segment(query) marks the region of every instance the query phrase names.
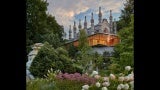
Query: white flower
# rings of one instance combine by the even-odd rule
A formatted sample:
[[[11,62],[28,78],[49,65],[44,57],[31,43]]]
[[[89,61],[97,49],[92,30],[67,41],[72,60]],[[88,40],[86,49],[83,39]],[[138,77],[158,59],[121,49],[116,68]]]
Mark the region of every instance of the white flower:
[[[131,66],[127,66],[126,65],[125,70],[130,71],[131,70]]]
[[[109,83],[109,78],[107,77],[103,77],[103,81],[108,81]]]
[[[129,85],[127,84],[125,84],[124,87],[125,90],[128,90],[129,89]]]
[[[102,90],[108,90],[107,87],[102,87]]]
[[[103,82],[102,85],[107,87],[111,84],[109,82]]]
[[[119,84],[119,85],[121,88],[122,90],[124,87],[124,85],[123,84]]]
[[[98,81],[96,84],[97,87],[100,87],[100,83]]]
[[[90,85],[84,85],[83,84],[82,89],[87,90],[88,90],[89,86]]]
[[[133,74],[129,74],[128,76],[130,81],[133,81],[134,79],[134,78]]]
[[[98,79],[102,76],[99,75],[95,75],[94,78]]]
[[[113,80],[116,78],[114,74],[110,74],[110,78]]]
[[[118,85],[117,88],[117,90],[121,90],[122,89],[120,85]]]
[[[118,81],[123,82],[124,81],[124,77],[120,77],[119,76]]]
[[[130,77],[129,76],[125,76],[124,79],[124,81],[129,81],[130,79]]]
[[[98,75],[98,72],[97,71],[93,71],[92,74],[92,76]]]

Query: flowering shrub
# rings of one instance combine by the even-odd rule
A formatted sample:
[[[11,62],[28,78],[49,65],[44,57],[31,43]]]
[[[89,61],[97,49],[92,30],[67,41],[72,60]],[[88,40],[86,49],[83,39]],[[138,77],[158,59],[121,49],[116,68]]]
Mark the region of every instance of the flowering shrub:
[[[85,84],[90,84],[88,85],[95,84],[96,83],[96,79],[92,77],[87,76],[89,75],[83,74],[81,75],[80,73],[76,73],[72,74],[64,73],[65,74],[62,73],[58,73],[60,74],[56,75],[56,79],[65,80],[69,80],[74,81],[81,82]]]
[[[98,72],[94,73],[96,72],[94,71],[93,70],[94,74],[92,72],[91,76],[95,78],[97,81],[96,83],[89,86],[89,89],[86,90],[134,90],[134,75],[133,70],[131,73],[131,68],[132,70],[131,66],[127,66],[125,67],[123,72],[119,74],[114,74],[112,73],[108,75],[110,76],[105,76],[105,77],[98,75]]]

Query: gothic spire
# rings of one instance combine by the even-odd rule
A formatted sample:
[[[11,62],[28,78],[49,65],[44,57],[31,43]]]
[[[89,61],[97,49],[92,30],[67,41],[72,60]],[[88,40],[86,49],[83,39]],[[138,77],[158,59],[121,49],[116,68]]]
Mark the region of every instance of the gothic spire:
[[[94,34],[94,21],[93,17],[93,13],[92,11],[91,18],[91,34]]]
[[[110,33],[113,33],[113,29],[112,20],[112,10],[110,10],[110,18],[109,16],[110,22]]]
[[[71,33],[72,33],[71,29],[71,25],[69,25],[69,39],[71,39]]]
[[[79,26],[78,27],[80,31],[82,28],[81,23],[81,19],[79,19]]]
[[[91,18],[91,23],[94,23],[93,14],[93,13],[92,11]]]
[[[101,7],[99,7],[99,15],[98,13],[99,19],[99,23],[103,22],[102,21],[102,18]]]
[[[74,38],[76,38],[76,30],[77,30],[76,26],[76,22],[74,20],[73,32]]]
[[[87,22],[86,17],[85,15],[84,27],[84,29],[87,29]]]
[[[117,34],[117,28],[116,19],[114,17],[114,34]]]

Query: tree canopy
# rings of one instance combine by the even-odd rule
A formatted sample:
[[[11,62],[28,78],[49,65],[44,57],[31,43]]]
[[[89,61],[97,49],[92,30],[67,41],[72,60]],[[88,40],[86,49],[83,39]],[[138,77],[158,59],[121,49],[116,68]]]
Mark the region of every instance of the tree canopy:
[[[47,41],[48,43],[49,41],[49,44],[53,45],[53,47],[57,48],[57,47],[61,45],[62,44],[58,44],[63,41],[62,36],[63,30],[62,26],[57,23],[54,16],[51,15],[46,13],[48,4],[47,1],[41,0],[27,0],[26,5],[26,41],[27,51],[29,51],[29,47],[35,43],[43,43]],[[56,46],[54,41],[58,42],[58,43]],[[55,38],[56,40],[51,41],[51,39],[52,39]]]
[[[126,3],[124,3],[124,8],[125,9],[121,10],[121,14],[120,19],[117,23],[117,29],[118,31],[122,29],[124,27],[128,26],[131,21],[131,14],[134,14],[134,0],[126,0]]]

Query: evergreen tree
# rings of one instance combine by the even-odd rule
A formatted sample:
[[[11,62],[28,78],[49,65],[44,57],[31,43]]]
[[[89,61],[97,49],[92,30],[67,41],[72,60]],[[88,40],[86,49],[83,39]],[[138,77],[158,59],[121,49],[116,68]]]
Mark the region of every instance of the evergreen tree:
[[[120,44],[116,45],[114,49],[115,52],[114,53],[112,59],[111,57],[112,63],[112,65],[110,65],[110,69],[114,72],[119,72],[124,69],[125,66],[129,66],[134,67],[134,50],[133,45],[134,45],[133,41],[134,43],[134,37],[133,39],[134,33],[134,17],[135,16],[131,15],[131,21],[129,25],[130,26],[125,27],[120,30],[118,34],[121,40]]]
[[[79,39],[78,43],[79,41],[78,50],[81,51],[83,53],[87,53],[88,52],[90,48],[89,49],[89,44],[87,39],[87,35],[84,29],[83,29],[81,30],[80,31],[80,35]]]
[[[81,64],[83,68],[84,66],[84,71],[83,69],[84,73],[88,68],[88,65],[91,60],[92,60],[91,51],[92,50],[90,46],[89,45],[87,38],[87,35],[84,29],[83,29],[81,30],[80,31],[79,43],[78,47],[79,53],[80,51],[78,58],[76,59],[80,60],[80,64]]]
[[[130,18],[131,14],[134,14],[134,0],[126,0],[126,3],[124,4],[124,8],[125,9],[121,10],[121,14],[120,19],[117,23],[117,29],[118,31],[124,27],[128,26],[131,21],[131,16]]]

